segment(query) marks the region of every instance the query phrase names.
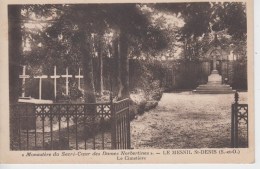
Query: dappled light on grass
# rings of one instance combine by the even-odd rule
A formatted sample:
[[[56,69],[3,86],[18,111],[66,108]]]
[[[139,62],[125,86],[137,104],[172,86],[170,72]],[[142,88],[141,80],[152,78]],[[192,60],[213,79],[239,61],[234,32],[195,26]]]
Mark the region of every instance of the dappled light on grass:
[[[140,149],[150,148],[152,149],[156,148],[171,149],[200,148],[221,148],[230,147],[231,117],[231,105],[234,100],[234,94],[220,94],[214,95],[202,94],[204,95],[197,94],[193,94],[189,92],[183,92],[181,93],[165,93],[158,105],[155,109],[146,112],[135,120],[131,122],[132,142],[132,147]],[[247,103],[247,93],[243,91],[240,95],[240,103]]]

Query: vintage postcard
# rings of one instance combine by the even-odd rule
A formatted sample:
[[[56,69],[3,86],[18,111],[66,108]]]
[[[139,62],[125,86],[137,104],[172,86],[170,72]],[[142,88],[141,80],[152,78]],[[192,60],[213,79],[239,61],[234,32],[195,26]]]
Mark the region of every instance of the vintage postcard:
[[[254,163],[255,158],[254,123],[253,35],[253,0],[186,1],[182,0],[117,1],[83,0],[38,1],[32,0],[21,1],[15,0],[3,0],[0,5],[1,27],[0,46],[1,51],[0,84],[1,101],[0,136],[0,163],[128,163]]]

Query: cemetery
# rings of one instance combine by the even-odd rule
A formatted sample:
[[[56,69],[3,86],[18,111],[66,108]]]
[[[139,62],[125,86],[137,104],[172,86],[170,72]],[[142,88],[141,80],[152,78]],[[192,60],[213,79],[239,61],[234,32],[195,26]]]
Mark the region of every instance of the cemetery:
[[[10,5],[8,9],[9,15],[9,60],[10,150],[49,150],[108,149],[129,149],[164,148],[171,149],[194,148],[215,148],[248,147],[248,95],[246,29],[245,4],[241,2],[213,3],[203,3],[137,4],[124,4],[18,5]],[[201,8],[205,9],[204,13]]]

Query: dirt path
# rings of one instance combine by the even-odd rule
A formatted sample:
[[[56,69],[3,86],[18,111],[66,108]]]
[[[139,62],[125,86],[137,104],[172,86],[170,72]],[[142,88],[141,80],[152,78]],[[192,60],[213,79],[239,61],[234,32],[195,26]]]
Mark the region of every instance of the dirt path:
[[[234,94],[227,94],[211,95],[205,94],[201,95],[188,92],[184,92],[180,93],[164,93],[162,98],[158,105],[155,109],[145,113],[141,116],[131,122],[131,141],[132,147],[136,149],[157,148],[173,149],[178,148],[212,148],[229,147],[230,143],[230,127],[231,105],[233,101]],[[247,103],[247,93],[240,93],[240,103]]]

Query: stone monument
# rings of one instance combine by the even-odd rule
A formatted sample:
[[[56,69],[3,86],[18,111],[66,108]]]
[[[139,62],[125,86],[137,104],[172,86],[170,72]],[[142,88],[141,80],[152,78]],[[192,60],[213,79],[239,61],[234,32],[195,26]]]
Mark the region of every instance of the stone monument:
[[[207,84],[203,84],[198,86],[195,90],[193,90],[194,93],[207,94],[224,94],[233,93],[236,91],[231,89],[233,88],[229,86],[231,85],[223,84],[222,83],[222,77],[219,73],[217,69],[217,57],[221,57],[221,49],[218,45],[218,42],[217,35],[215,35],[214,44],[214,48],[210,49],[211,50],[209,55],[212,59],[213,63],[213,69],[208,77],[208,80]],[[219,52],[216,52],[217,51]]]

